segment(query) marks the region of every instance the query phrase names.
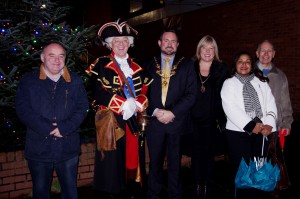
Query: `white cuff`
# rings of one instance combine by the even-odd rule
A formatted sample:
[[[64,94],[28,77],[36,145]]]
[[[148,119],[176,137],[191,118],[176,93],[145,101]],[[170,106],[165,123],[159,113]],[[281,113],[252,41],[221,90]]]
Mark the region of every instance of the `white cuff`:
[[[123,114],[123,119],[126,120],[128,119],[135,113],[136,107],[135,99],[131,97],[132,98],[127,99],[124,104],[122,108]]]
[[[135,101],[135,103],[139,110],[143,110],[143,107],[141,103],[137,101]]]

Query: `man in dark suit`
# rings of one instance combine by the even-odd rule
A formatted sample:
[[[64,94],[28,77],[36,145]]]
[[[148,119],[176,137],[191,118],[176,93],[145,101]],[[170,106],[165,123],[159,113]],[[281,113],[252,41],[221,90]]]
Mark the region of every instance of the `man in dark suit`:
[[[159,55],[146,61],[144,65],[145,70],[150,73],[151,78],[154,80],[148,89],[149,106],[146,114],[154,116],[147,127],[147,141],[149,150],[150,164],[149,168],[148,191],[147,195],[149,199],[158,199],[163,186],[163,167],[165,156],[167,156],[168,178],[168,197],[171,199],[181,198],[180,167],[181,160],[180,149],[180,138],[182,134],[186,129],[187,119],[188,113],[196,98],[196,75],[194,70],[192,61],[176,54],[179,43],[177,33],[172,30],[165,30],[158,41],[161,52]]]

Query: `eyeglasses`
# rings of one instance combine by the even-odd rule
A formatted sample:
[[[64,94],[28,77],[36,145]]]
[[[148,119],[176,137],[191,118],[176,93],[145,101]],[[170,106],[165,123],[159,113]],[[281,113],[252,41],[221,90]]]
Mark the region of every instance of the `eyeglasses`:
[[[273,51],[273,49],[260,49],[259,52],[264,53],[272,53]]]

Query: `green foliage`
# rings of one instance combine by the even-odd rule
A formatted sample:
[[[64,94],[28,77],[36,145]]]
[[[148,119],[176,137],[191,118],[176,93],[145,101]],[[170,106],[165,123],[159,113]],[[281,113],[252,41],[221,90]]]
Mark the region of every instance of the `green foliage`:
[[[61,187],[58,181],[53,181],[55,182],[52,182],[51,188],[51,192],[54,193],[60,193],[61,191]]]
[[[51,41],[58,41],[64,44],[67,50],[67,57],[66,66],[71,70],[82,75],[85,82],[88,80],[84,76],[84,70],[87,68],[88,52],[87,48],[91,45],[96,33],[96,26],[86,27],[82,26],[73,28],[66,24],[64,18],[68,15],[71,8],[70,6],[59,7],[57,2],[53,2],[49,0],[0,0],[1,4],[0,11],[0,23],[1,27],[0,38],[0,130],[1,139],[0,144],[0,149],[8,142],[22,142],[25,130],[23,125],[19,122],[15,112],[15,96],[17,87],[20,79],[23,74],[35,68],[39,67],[41,63],[39,55],[44,46]]]

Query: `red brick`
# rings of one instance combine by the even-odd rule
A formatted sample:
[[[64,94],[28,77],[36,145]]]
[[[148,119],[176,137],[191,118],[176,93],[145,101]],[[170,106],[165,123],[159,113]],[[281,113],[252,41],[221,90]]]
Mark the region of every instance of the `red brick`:
[[[181,161],[181,166],[186,167],[190,167],[191,165],[191,158],[187,156],[182,156]]]
[[[94,179],[90,178],[88,179],[81,179],[77,181],[77,185],[78,187],[90,185],[92,184],[93,180]]]
[[[81,159],[79,162],[79,166],[85,165],[89,165],[90,164],[89,159]]]
[[[6,153],[1,152],[0,155],[0,163],[3,163],[7,161],[6,158]]]
[[[1,193],[0,191],[0,198],[9,198],[9,192],[5,192]]]
[[[31,181],[29,182],[16,183],[16,190],[30,188],[32,187],[32,182]]]
[[[11,169],[10,164],[8,163],[3,163],[2,166],[2,170],[7,170]]]
[[[94,172],[94,165],[91,165],[90,167],[90,171]]]
[[[16,168],[27,167],[27,166],[24,161],[20,161],[22,162],[13,162],[3,163],[2,165],[2,169],[5,170],[15,169]]]
[[[7,162],[10,162],[15,161],[15,153],[13,152],[8,152],[7,155]]]
[[[89,165],[89,171],[94,171],[94,163],[93,165]]]
[[[82,152],[86,153],[87,152],[94,152],[95,148],[95,144],[93,143],[85,143],[87,144],[82,144],[81,147]]]
[[[81,151],[82,153],[86,153],[87,152],[87,148],[86,144],[82,144],[81,147]]]
[[[88,172],[84,173],[80,173],[79,175],[79,179],[82,179],[93,178],[94,173],[92,172]]]
[[[78,173],[82,173],[90,171],[89,170],[89,166],[80,166],[78,169]]]
[[[5,177],[11,176],[15,174],[14,170],[4,170],[0,172],[0,178]]]
[[[82,153],[80,156],[81,161],[82,160],[85,159],[89,159],[89,153]]]
[[[86,153],[86,154],[89,160],[90,159],[94,159],[95,157],[95,152],[93,151],[94,152],[90,152]]]
[[[15,157],[16,155],[16,161],[18,161],[25,160],[24,155],[24,151],[16,151]]]
[[[88,160],[89,164],[90,165],[94,165],[95,159],[90,159]]]
[[[26,176],[25,175],[22,175],[18,176],[14,176],[3,178],[3,184],[9,184],[17,182],[25,181],[26,180]]]
[[[22,168],[27,167],[27,163],[24,159],[23,161],[16,161],[14,165],[15,167],[13,168]]]
[[[15,169],[15,174],[17,175],[24,174],[28,174],[29,173],[29,169],[26,165],[26,167]]]
[[[21,198],[27,198],[31,196],[32,196],[32,189],[30,188],[28,189],[23,189],[12,192],[10,192],[10,198],[18,198],[16,197]]]
[[[1,192],[7,192],[15,190],[15,188],[14,184],[11,184],[7,185],[2,185],[0,191]]]

